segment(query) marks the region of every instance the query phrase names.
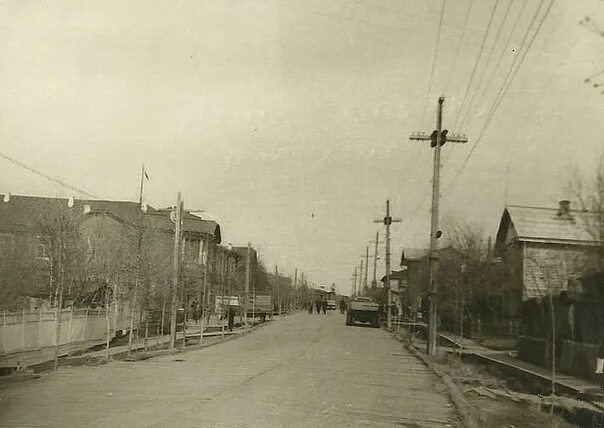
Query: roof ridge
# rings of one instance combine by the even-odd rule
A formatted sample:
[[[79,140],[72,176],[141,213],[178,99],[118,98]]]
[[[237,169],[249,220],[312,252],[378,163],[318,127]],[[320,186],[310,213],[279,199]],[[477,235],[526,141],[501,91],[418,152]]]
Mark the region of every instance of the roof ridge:
[[[523,208],[543,210],[554,211],[559,211],[559,207],[549,207],[537,206],[521,205],[513,204],[509,204],[505,206],[506,210],[508,207],[517,208]],[[598,214],[600,212],[586,209],[578,208],[571,208],[568,212],[573,213]]]
[[[524,205],[512,204],[508,204],[504,207],[506,208],[510,207],[517,208],[528,208],[532,209],[551,210],[555,211],[559,209],[556,207],[548,207],[538,206]]]
[[[0,193],[0,196],[5,196],[9,194],[11,198],[43,199],[50,200],[68,200],[72,198],[77,202],[96,202],[119,203],[129,203],[138,205],[138,201],[124,200],[100,199],[80,198],[73,196],[60,197],[56,196],[50,196],[42,195],[44,196],[32,195],[15,194],[8,192],[10,193]]]

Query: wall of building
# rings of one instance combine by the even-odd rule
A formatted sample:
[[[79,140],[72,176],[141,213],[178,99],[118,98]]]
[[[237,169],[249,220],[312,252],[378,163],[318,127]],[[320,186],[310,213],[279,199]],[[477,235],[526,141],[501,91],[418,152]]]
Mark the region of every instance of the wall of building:
[[[538,298],[546,296],[550,292],[557,294],[568,288],[569,281],[575,281],[593,268],[597,260],[597,252],[595,248],[586,246],[525,242],[523,250],[523,299]]]

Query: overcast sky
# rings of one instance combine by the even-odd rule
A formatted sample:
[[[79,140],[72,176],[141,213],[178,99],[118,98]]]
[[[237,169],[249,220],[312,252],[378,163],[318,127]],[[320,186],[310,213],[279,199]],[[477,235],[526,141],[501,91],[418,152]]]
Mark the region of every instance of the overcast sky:
[[[442,1],[438,0],[252,0],[174,1],[123,0],[50,2],[21,0],[0,2],[0,152],[106,199],[136,200],[141,163],[146,162],[150,176],[144,197],[150,204],[159,207],[173,204],[177,190],[182,190],[188,208],[204,209],[221,223],[225,242],[241,245],[251,241],[269,267],[292,273],[295,266],[317,282],[337,282],[340,291],[349,293],[352,272],[379,226],[371,222],[383,216],[387,197],[392,200],[393,214],[404,221],[393,226],[393,249],[396,266],[402,248],[427,246],[432,152],[426,144],[408,141],[410,132],[434,129],[437,96],[445,95],[445,128],[468,134],[469,144],[448,144],[444,147],[442,217],[454,216],[482,224],[486,234],[494,235],[505,200],[506,169],[509,165],[508,202],[555,207],[574,166],[589,172],[604,147],[604,95],[583,80],[604,67],[604,39],[578,23],[587,15],[604,29],[604,3],[600,0],[557,0],[510,89],[458,180],[452,181],[479,134],[499,86],[515,56],[539,0],[513,0],[499,39],[493,42],[510,0],[500,0],[474,81],[478,81],[491,49],[495,49],[483,80],[484,91],[471,86],[470,97],[477,93],[470,119],[457,122],[463,129],[452,129],[479,51],[495,0],[475,1],[459,55],[455,58],[469,0],[447,1],[432,87],[427,93]],[[71,196],[71,192],[0,158],[0,193]],[[517,15],[520,21],[509,46],[504,45]],[[494,67],[503,48],[502,61]]]

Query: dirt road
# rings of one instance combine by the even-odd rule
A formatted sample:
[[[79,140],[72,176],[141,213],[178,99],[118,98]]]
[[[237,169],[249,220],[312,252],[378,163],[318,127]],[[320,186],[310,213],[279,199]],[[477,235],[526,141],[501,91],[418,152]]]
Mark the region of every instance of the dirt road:
[[[322,315],[298,313],[273,322],[251,334],[210,348],[133,363],[118,362],[96,367],[67,367],[41,379],[0,387],[0,421],[2,426],[103,427],[243,427],[396,426],[431,427],[456,426],[454,411],[443,386],[435,376],[383,330],[361,327],[347,327],[341,314]]]

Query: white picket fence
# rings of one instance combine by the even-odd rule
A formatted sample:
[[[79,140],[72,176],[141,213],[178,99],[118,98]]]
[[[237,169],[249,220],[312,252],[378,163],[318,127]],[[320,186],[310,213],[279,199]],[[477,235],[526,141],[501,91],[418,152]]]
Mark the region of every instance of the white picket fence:
[[[37,350],[56,345],[57,312],[53,310],[41,310],[36,311],[2,312],[0,322],[0,355]],[[113,307],[109,312],[109,323],[107,323],[107,315],[105,309],[64,309],[60,311],[60,326],[59,345],[73,344],[87,342],[101,342],[114,337],[116,331],[129,328],[129,310],[123,306],[116,312]]]

